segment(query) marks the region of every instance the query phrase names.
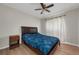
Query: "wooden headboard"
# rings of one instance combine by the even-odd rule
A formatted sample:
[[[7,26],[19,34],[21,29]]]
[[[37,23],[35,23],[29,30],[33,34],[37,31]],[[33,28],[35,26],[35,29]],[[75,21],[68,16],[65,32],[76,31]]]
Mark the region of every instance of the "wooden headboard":
[[[22,25],[21,30],[22,35],[28,33],[26,34],[31,33],[38,33],[38,31],[37,27],[29,27],[23,26]]]

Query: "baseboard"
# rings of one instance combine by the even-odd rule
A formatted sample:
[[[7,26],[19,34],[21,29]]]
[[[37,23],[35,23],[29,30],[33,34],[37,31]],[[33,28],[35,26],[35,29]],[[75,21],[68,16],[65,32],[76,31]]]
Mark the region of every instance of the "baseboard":
[[[8,44],[7,46],[1,47],[0,46],[0,50],[3,49],[10,47],[9,46]]]
[[[79,47],[79,45],[78,44],[74,44],[69,42],[62,42],[62,43],[71,45]]]

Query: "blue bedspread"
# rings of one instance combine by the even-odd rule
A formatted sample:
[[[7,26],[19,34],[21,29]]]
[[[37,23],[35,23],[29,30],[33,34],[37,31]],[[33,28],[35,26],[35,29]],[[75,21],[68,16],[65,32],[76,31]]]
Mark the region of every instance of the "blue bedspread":
[[[54,48],[54,47],[57,43],[59,40],[58,38],[44,35],[38,33],[36,34],[24,34],[22,37],[22,38],[25,42],[26,43],[30,45],[34,48],[36,48],[40,50],[43,54],[48,54],[51,49]]]

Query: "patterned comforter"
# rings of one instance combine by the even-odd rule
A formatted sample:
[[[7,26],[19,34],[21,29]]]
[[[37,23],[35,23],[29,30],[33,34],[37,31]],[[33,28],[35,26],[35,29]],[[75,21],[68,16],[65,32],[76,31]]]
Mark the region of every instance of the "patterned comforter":
[[[34,34],[24,34],[22,37],[23,41],[26,41],[24,42],[30,45],[34,48],[36,48],[40,50],[43,54],[48,54],[51,49],[54,48],[57,43],[58,43],[59,39],[55,37],[48,36],[40,34],[41,33],[38,33]]]

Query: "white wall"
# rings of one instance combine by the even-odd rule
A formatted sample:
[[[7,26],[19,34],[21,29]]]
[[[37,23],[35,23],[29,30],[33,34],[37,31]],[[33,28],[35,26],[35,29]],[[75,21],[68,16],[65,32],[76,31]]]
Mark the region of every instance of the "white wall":
[[[9,36],[12,35],[16,35],[16,34],[20,35],[20,32],[21,26],[31,26],[38,27],[40,33],[40,20],[29,15],[28,15],[16,10],[3,5],[0,5],[0,49],[3,48],[7,47],[9,44]]]
[[[77,14],[78,18],[78,46],[79,44],[79,9],[77,10],[78,12]]]
[[[47,35],[46,34],[46,19],[41,19],[40,24],[41,30],[41,34]]]

